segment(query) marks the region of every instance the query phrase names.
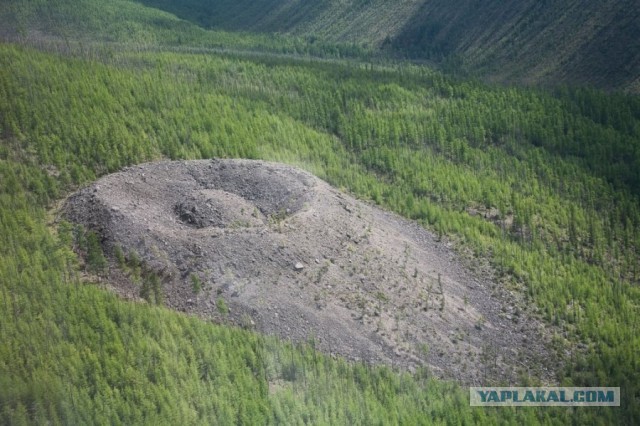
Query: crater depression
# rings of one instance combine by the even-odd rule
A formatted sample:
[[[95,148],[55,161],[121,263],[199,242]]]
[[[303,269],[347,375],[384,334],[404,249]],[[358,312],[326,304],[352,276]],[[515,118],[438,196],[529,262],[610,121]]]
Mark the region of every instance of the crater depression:
[[[548,358],[544,329],[518,298],[494,282],[488,270],[471,271],[446,244],[417,224],[341,193],[313,175],[289,166],[252,160],[202,160],[142,164],[105,177],[69,197],[63,209],[67,218],[97,233],[110,262],[109,280],[120,295],[139,299],[142,285],[117,266],[115,252],[140,259],[145,268],[159,276],[163,303],[170,308],[301,342],[313,340],[320,350],[352,359],[411,368],[426,364],[435,375],[469,383],[515,379],[525,365],[529,373],[544,379],[551,375],[539,360]]]

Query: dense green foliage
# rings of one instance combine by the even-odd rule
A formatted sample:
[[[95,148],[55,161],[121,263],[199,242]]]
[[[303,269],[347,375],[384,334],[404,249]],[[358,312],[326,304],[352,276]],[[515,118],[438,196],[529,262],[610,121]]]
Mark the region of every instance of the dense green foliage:
[[[310,41],[307,37],[286,37],[275,34],[265,34],[216,31],[207,31],[193,23],[157,9],[145,8],[130,0],[114,0],[106,3],[95,0],[7,0],[0,4],[0,20],[4,27],[0,31],[0,36],[10,40],[26,41],[50,49],[54,40],[58,41],[57,48],[68,50],[79,42],[82,49],[88,49],[96,41],[115,47],[122,44],[139,49],[154,49],[159,47],[186,48],[190,50],[205,49],[220,51],[249,51],[255,54],[266,52],[293,55],[310,55],[328,57],[370,57],[373,50],[365,48],[361,43],[338,43],[314,39]]]
[[[331,360],[307,347],[296,348],[247,332],[216,326],[156,307],[120,301],[114,295],[80,281],[76,257],[70,247],[75,242],[95,260],[86,266],[101,265],[92,234],[78,234],[64,222],[53,236],[45,210],[65,189],[94,178],[95,174],[158,155],[198,156],[204,140],[196,137],[194,145],[177,134],[196,130],[186,119],[195,109],[155,105],[158,95],[170,103],[169,88],[177,75],[135,65],[131,71],[89,62],[73,61],[2,45],[2,149],[0,191],[2,281],[0,330],[3,343],[0,355],[0,418],[2,423],[123,424],[228,424],[301,423],[326,424],[417,423],[480,421],[496,413],[469,410],[464,392],[454,385],[433,381],[424,374],[412,377],[377,368]],[[272,116],[263,105],[247,110],[253,102],[239,100],[227,121],[222,119],[216,137],[222,142],[208,144],[219,155],[247,155],[257,149],[255,138],[266,138],[262,146],[265,151],[295,159],[294,147],[304,151],[318,164],[322,164],[310,150],[331,140],[288,119]],[[222,118],[222,110],[234,101],[221,95],[202,93],[202,117]],[[191,80],[175,85],[176,102],[186,101],[203,87]],[[237,137],[254,141],[254,146],[235,139],[225,142],[221,139],[263,119],[265,126],[249,139],[250,127]],[[325,146],[325,154],[335,163],[340,150]],[[524,419],[533,413],[507,412],[508,417]],[[216,60],[220,64],[237,65],[235,60]],[[153,117],[153,123],[136,120],[145,116]],[[306,148],[297,142],[306,138],[309,144]],[[162,129],[178,132],[170,137]],[[163,108],[169,116],[162,118],[159,114]],[[301,137],[286,140],[287,133]],[[128,268],[137,267],[130,257]],[[140,111],[128,121],[125,116]]]
[[[590,84],[601,88],[626,90],[636,94],[640,92],[640,28],[637,16],[629,12],[638,8],[635,0],[592,0],[543,2],[536,0],[448,0],[214,0],[115,0],[107,2],[92,0],[4,0],[0,6],[0,36],[8,34],[36,37],[54,35],[69,39],[117,41],[134,40],[145,46],[161,44],[218,47],[239,47],[299,54],[385,57],[383,53],[431,61],[458,75],[470,73],[495,81],[552,84]]]
[[[0,354],[0,422],[107,423],[305,423],[320,424],[529,422],[629,423],[640,416],[639,314],[640,290],[640,103],[637,98],[564,88],[553,93],[458,82],[423,67],[403,65],[392,66],[206,49],[225,39],[237,49],[273,50],[278,41],[204,31],[122,0],[105,6],[114,25],[91,23],[97,2],[81,1],[88,8],[62,9],[76,24],[65,27],[76,38],[86,22],[85,44],[28,39],[51,54],[11,44],[0,45]],[[94,234],[79,238],[67,224],[53,229],[47,212],[70,190],[126,165],[162,158],[209,158],[214,157],[262,158],[296,164],[339,186],[414,219],[457,242],[461,251],[494,264],[502,284],[522,293],[555,328],[554,344],[566,363],[563,384],[622,386],[621,409],[567,410],[471,410],[464,391],[452,384],[428,379],[425,371],[412,376],[326,358],[307,346],[297,348],[244,331],[216,326],[157,307],[121,301],[98,286],[84,284],[73,244],[86,253],[87,271],[100,275],[105,265]],[[51,6],[34,1],[20,14],[46,27],[45,17],[72,1],[62,0]],[[122,34],[123,22],[139,22],[144,31]],[[96,25],[97,39],[119,42],[102,46],[89,43]],[[183,31],[200,51],[181,48]],[[160,303],[150,276],[148,300]]]
[[[415,58],[433,60],[456,70],[462,65],[473,73],[504,81],[583,84],[588,83],[604,88],[628,89],[638,93],[640,89],[640,21],[632,11],[638,8],[636,0],[595,0],[546,2],[537,0],[450,0],[323,0],[309,1],[287,0],[137,0],[144,4],[165,10],[205,27],[217,29],[285,33],[316,39],[360,44],[375,47],[382,46]]]
[[[206,28],[223,29],[229,31],[245,31],[269,33],[283,33],[307,37],[312,43],[319,40],[377,46],[399,33],[423,2],[412,0],[348,0],[344,1],[324,0],[309,1],[287,0],[220,0],[216,1],[186,0],[178,2],[169,0],[137,0],[145,5],[167,11],[180,17]]]

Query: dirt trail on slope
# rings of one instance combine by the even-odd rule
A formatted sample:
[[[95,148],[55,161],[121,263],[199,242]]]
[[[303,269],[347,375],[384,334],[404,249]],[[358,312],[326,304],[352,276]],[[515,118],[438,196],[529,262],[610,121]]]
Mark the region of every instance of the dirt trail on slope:
[[[486,383],[490,380],[512,381],[524,369],[544,379],[551,377],[541,361],[547,359],[543,326],[526,312],[515,297],[496,284],[487,273],[472,273],[447,246],[419,225],[343,194],[312,175],[286,165],[248,160],[205,160],[142,164],[105,177],[70,197],[63,210],[67,218],[97,232],[111,261],[111,276],[119,293],[132,298],[139,297],[141,287],[115,268],[114,251],[118,246],[127,254],[135,252],[148,267],[162,277],[165,306],[300,342],[312,339],[320,350],[350,359],[408,367],[426,364],[436,375],[469,383]],[[194,290],[193,277],[203,284],[200,291]]]

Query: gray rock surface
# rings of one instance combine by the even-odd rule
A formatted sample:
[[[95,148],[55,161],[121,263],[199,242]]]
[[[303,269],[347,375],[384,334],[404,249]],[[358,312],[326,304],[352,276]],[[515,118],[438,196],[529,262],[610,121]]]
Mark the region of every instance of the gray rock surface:
[[[546,380],[552,376],[542,362],[550,357],[545,347],[546,333],[541,324],[530,315],[518,298],[493,281],[489,271],[472,272],[447,245],[418,225],[345,194],[302,170],[279,164],[246,160],[204,160],[142,164],[108,176],[71,196],[63,209],[68,218],[100,233],[106,253],[112,258],[116,245],[126,253],[136,252],[148,267],[162,275],[165,304],[174,309],[298,341],[314,340],[319,350],[357,360],[411,368],[426,364],[435,375],[480,384],[495,380],[512,381],[522,369]],[[111,279],[118,294],[137,299],[141,289],[111,262]],[[204,285],[196,295],[190,278],[195,274]],[[219,298],[230,308],[228,314],[216,308]]]

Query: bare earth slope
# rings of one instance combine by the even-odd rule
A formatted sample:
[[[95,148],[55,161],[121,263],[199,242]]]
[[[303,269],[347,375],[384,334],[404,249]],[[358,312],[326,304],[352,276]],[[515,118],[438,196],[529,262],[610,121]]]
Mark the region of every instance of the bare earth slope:
[[[312,339],[321,350],[369,362],[381,362],[410,368],[426,363],[437,375],[473,383],[490,378],[512,380],[523,366],[543,378],[550,375],[538,361],[546,357],[541,326],[518,305],[516,297],[497,287],[489,277],[470,273],[447,246],[420,226],[339,192],[308,173],[284,165],[246,160],[204,160],[200,161],[151,163],[133,167],[103,178],[69,198],[64,209],[67,217],[101,234],[106,252],[112,255],[117,245],[126,253],[136,252],[146,265],[162,275],[165,304],[172,308],[303,342]],[[116,279],[118,292],[136,298],[141,290],[130,280]],[[203,289],[195,293],[191,282],[194,275],[203,283]],[[125,276],[112,266],[111,277]],[[219,307],[229,306],[229,313]]]

